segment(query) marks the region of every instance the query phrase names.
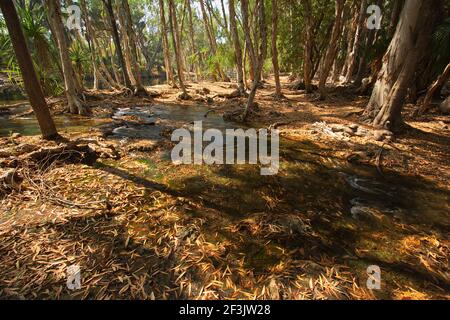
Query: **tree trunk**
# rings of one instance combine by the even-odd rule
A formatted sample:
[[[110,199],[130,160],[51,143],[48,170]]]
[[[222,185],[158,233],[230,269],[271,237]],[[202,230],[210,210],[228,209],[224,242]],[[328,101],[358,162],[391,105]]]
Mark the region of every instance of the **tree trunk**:
[[[134,89],[135,95],[142,96],[146,96],[148,95],[145,89],[142,84],[142,80],[140,70],[138,58],[138,53],[136,45],[137,41],[136,35],[134,31],[130,8],[129,7],[128,0],[122,0],[122,8],[125,14],[119,16],[123,16],[124,28],[124,40],[126,39],[128,42],[128,47],[125,49],[128,54],[131,65],[129,69],[130,76],[130,80],[133,79],[131,82]]]
[[[245,90],[243,72],[243,64],[242,51],[238,31],[236,19],[236,15],[235,6],[234,0],[229,0],[229,8],[230,22],[231,34],[234,46],[235,52],[235,59],[237,71],[237,75],[238,89],[240,94],[244,94]]]
[[[200,75],[200,69],[199,65],[200,61],[199,60],[201,56],[200,55],[197,49],[197,47],[195,41],[194,35],[193,15],[190,0],[186,0],[186,4],[188,12],[189,24],[189,29],[190,37],[191,41],[192,53],[195,57],[194,64],[195,73],[196,77],[196,81],[199,81]]]
[[[170,48],[168,39],[167,35],[169,32],[166,21],[164,4],[164,0],[159,0],[159,12],[161,23],[161,30],[160,30],[162,34],[163,44],[164,61],[167,81],[169,85],[175,86],[175,84],[173,72],[171,64],[170,55]],[[170,16],[169,19],[170,21]]]
[[[188,99],[189,97],[184,84],[184,76],[182,67],[181,54],[180,48],[181,48],[179,41],[180,41],[178,25],[176,14],[176,10],[174,0],[168,0],[169,6],[169,22],[172,36],[173,46],[175,51],[175,55],[177,68],[178,78],[181,90],[182,90],[182,94],[181,98]]]
[[[255,64],[254,68],[255,72],[255,76],[253,80],[252,86],[246,106],[244,111],[243,118],[244,122],[247,119],[249,111],[250,111],[253,105],[256,93],[261,76],[264,62],[266,56],[267,46],[267,25],[265,19],[265,9],[264,0],[257,0],[256,3],[257,13],[256,17],[258,21],[259,35],[259,48],[258,57],[255,56]],[[248,0],[241,0],[241,5],[248,8]],[[248,47],[254,47],[250,40],[248,44],[247,43]],[[243,21],[245,14],[243,9]],[[248,15],[244,20],[248,21]],[[246,37],[246,39],[250,39],[250,37]],[[246,12],[248,13],[248,9]]]
[[[45,0],[48,9],[49,21],[53,27],[62,65],[65,85],[65,90],[70,113],[74,114],[87,115],[89,114],[89,110],[82,102],[78,95],[80,93],[77,87],[77,81],[72,63],[70,59],[64,28],[59,1],[55,0]]]
[[[449,78],[450,76],[450,62],[446,67],[442,74],[434,81],[428,90],[426,95],[420,108],[418,112],[420,115],[425,113],[429,107],[435,94],[439,91]]]
[[[344,10],[345,0],[336,0],[335,15],[335,20],[333,28],[332,34],[324,62],[321,72],[319,80],[319,84],[320,98],[324,100],[326,92],[325,86],[332,66],[337,52],[339,40],[341,34],[342,28],[343,12]]]
[[[112,35],[116,51],[117,56],[122,72],[123,79],[127,88],[132,89],[131,81],[129,77],[126,69],[126,65],[124,60],[124,56],[122,51],[120,39],[117,27],[116,20],[113,9],[112,2],[111,0],[102,0],[107,12],[110,22],[112,33]]]
[[[27,47],[18,16],[12,0],[0,0],[0,5],[10,36],[17,60],[18,61],[25,87],[29,100],[37,119],[43,139],[53,139],[59,137],[54,123],[52,119],[42,91],[42,89],[37,78],[33,63]]]
[[[274,72],[275,82],[276,88],[275,97],[278,99],[282,97],[282,93],[281,88],[279,70],[278,54],[277,41],[278,19],[278,0],[272,0],[272,37],[271,42],[272,56],[272,61]]]
[[[86,31],[85,35],[90,48],[90,52],[92,63],[94,79],[94,90],[98,90],[100,81],[105,83],[111,86],[111,85],[103,76],[100,71],[100,67],[97,62],[96,55],[97,57],[96,49],[98,46],[95,37],[88,10],[86,4],[86,0],[80,0],[80,4],[82,13],[84,17],[86,27]]]
[[[349,61],[347,67],[345,78],[345,82],[349,83],[353,76],[356,67],[357,61],[361,46],[361,43],[363,39],[364,31],[367,28],[364,24],[365,20],[366,10],[367,5],[366,4],[367,0],[362,0],[359,12],[358,20],[357,25],[355,37],[353,45],[350,49]]]
[[[255,72],[257,61],[255,50],[251,37],[251,34],[249,24],[249,7],[248,0],[241,1],[242,22],[245,41],[246,51],[250,62],[249,67],[250,80],[253,81],[255,78]]]
[[[404,4],[404,0],[397,0],[393,2],[393,6],[394,6],[392,9],[389,27],[388,31],[388,35],[391,37],[392,37],[396,29],[396,27],[398,23],[400,15],[401,12]]]
[[[200,4],[200,8],[202,13],[203,19],[204,24],[210,46],[210,55],[215,56],[217,52],[217,44],[215,39],[214,32],[212,25],[212,23],[210,23],[210,19],[206,11],[204,0],[199,0]],[[220,66],[219,62],[216,62],[215,65],[217,76],[221,78],[222,81],[227,81],[229,80],[223,72]]]
[[[365,116],[372,121],[373,126],[383,127],[397,133],[402,130],[404,125],[401,115],[401,112],[407,92],[414,75],[418,62],[422,57],[428,43],[429,43],[432,30],[430,25],[442,6],[440,0],[409,0],[404,5],[396,31],[387,51],[383,59],[383,64],[374,87],[371,98],[365,110]]]
[[[305,43],[304,54],[304,63],[303,68],[305,87],[307,93],[311,93],[313,91],[312,86],[312,79],[311,77],[313,66],[312,67],[313,62],[312,58],[313,50],[313,40],[314,42],[313,33],[313,22],[312,11],[311,0],[304,0],[305,17],[306,31]]]
[[[345,6],[343,14],[343,27],[342,36],[340,41],[346,49],[344,62],[342,67],[340,71],[340,75],[346,75],[351,58],[351,53],[356,39],[355,36],[358,27],[359,7],[357,2],[361,0],[357,0],[352,3]],[[345,22],[348,20],[348,23]]]

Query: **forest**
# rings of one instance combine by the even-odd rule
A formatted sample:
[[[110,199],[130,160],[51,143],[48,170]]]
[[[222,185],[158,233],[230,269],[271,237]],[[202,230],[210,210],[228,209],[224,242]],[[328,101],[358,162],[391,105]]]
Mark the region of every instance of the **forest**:
[[[443,0],[0,0],[0,299],[145,300],[446,300],[450,298],[450,187],[450,1]]]

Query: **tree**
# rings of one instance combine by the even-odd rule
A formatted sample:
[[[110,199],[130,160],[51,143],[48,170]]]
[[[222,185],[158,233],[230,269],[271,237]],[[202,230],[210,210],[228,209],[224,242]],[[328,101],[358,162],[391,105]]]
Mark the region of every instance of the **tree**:
[[[208,39],[210,47],[210,55],[215,56],[217,52],[217,45],[214,33],[214,29],[209,17],[206,11],[205,6],[204,0],[199,0],[200,4],[200,6],[203,18],[204,25]],[[229,81],[229,80],[223,72],[219,63],[216,60],[215,65],[216,71],[218,76],[224,81]]]
[[[336,0],[335,9],[335,19],[332,33],[329,46],[325,57],[319,80],[319,84],[320,98],[324,99],[326,94],[325,89],[326,82],[328,78],[331,68],[336,57],[340,35],[342,30],[343,12],[344,10],[345,0]]]
[[[423,101],[418,113],[421,114],[425,113],[425,112],[429,107],[436,92],[440,90],[447,80],[449,79],[450,75],[450,62],[446,67],[442,74],[431,84]]]
[[[346,72],[345,79],[346,83],[350,82],[353,76],[356,66],[358,60],[357,59],[361,49],[364,32],[366,28],[364,24],[367,4],[367,0],[361,0],[361,4],[358,13],[358,17],[355,37],[354,40],[353,45],[349,50],[349,59]]]
[[[413,79],[418,62],[422,57],[429,42],[432,31],[433,22],[438,15],[442,7],[442,0],[411,0],[406,1],[400,16],[399,22],[397,28],[383,59],[383,64],[378,76],[369,102],[364,113],[374,126],[386,128],[394,132],[400,132],[404,127],[401,112],[408,89]]]
[[[254,69],[257,63],[257,60],[254,45],[251,36],[250,28],[249,23],[249,5],[248,0],[241,1],[242,24],[243,32],[244,33],[245,47],[248,57],[250,61],[250,79],[253,81],[255,77],[254,74]],[[245,67],[245,60],[244,65]]]
[[[138,61],[137,47],[136,46],[137,40],[136,35],[134,31],[130,8],[129,7],[128,0],[122,0],[121,2],[122,6],[120,7],[124,13],[119,15],[121,23],[122,29],[122,38],[124,42],[124,46],[125,58],[127,70],[132,86],[133,86],[135,95],[142,96],[146,96],[148,95],[145,89],[142,84],[140,69]]]
[[[245,93],[245,89],[243,71],[243,62],[241,45],[240,43],[236,17],[235,5],[234,0],[229,0],[229,16],[230,22],[231,36],[233,41],[236,67],[237,69],[237,73],[238,91],[241,95]]]
[[[167,25],[165,15],[164,2],[163,0],[159,0],[160,27],[160,30],[162,34],[163,50],[164,58],[164,62],[166,74],[166,77],[169,84],[175,85],[173,73],[171,63],[169,50],[170,50],[168,39],[167,35],[169,31]]]
[[[192,53],[195,58],[193,59],[195,60],[193,64],[194,64],[195,73],[196,77],[196,81],[198,81],[200,77],[200,69],[199,64],[200,54],[198,51],[194,36],[195,36],[194,30],[193,17],[192,9],[191,5],[190,0],[186,0],[186,6],[188,11],[189,25],[189,30],[191,45]]]
[[[125,82],[125,86],[130,89],[133,89],[131,83],[126,67],[123,52],[121,47],[121,43],[119,35],[115,17],[111,0],[102,0],[103,3],[107,11],[107,14],[109,18],[112,32],[112,35],[115,47],[117,58],[119,62],[122,71],[122,75]]]
[[[250,111],[254,103],[254,101],[261,76],[264,62],[266,56],[267,46],[267,27],[265,19],[265,9],[264,0],[256,0],[256,10],[257,14],[256,19],[258,23],[259,33],[259,44],[258,57],[254,51],[254,56],[252,61],[255,72],[251,90],[248,98],[246,106],[244,110],[243,118],[244,122],[247,119],[249,111]],[[241,0],[241,4],[243,17],[243,23],[248,30],[248,0]],[[254,47],[249,34],[246,36],[247,46],[249,48],[254,48]]]
[[[274,75],[276,87],[275,97],[278,99],[282,97],[282,93],[281,88],[279,70],[278,54],[277,41],[278,18],[278,0],[272,0],[272,37],[271,42],[272,56],[272,62],[274,71]]]
[[[357,73],[356,78],[354,82],[354,86],[358,88],[362,85],[362,81],[366,74],[368,66],[369,54],[373,48],[375,36],[377,31],[375,28],[370,30],[366,30],[365,40],[364,47],[360,54]],[[381,7],[383,0],[377,0],[376,5]],[[403,0],[399,0],[395,2],[400,2]],[[359,91],[363,91],[360,88]]]
[[[305,15],[306,35],[304,47],[304,57],[303,72],[304,76],[305,88],[307,93],[312,93],[312,80],[311,78],[313,66],[312,56],[313,46],[313,28],[314,28],[313,24],[312,9],[311,0],[303,0],[305,11]]]
[[[97,40],[95,36],[95,32],[89,14],[85,0],[80,0],[80,4],[86,27],[86,31],[85,35],[89,45],[92,63],[93,68],[94,82],[94,88],[96,91],[99,87],[99,82],[102,81],[110,86],[114,86],[117,87],[117,84],[109,73],[101,58],[97,60],[98,49],[99,45]]]
[[[19,20],[14,4],[12,0],[2,0],[0,3],[0,7],[4,16],[16,57],[20,67],[24,84],[29,100],[37,119],[43,139],[54,139],[59,137],[54,123],[52,119],[40,85],[36,75],[34,67]]]
[[[62,65],[67,100],[70,113],[84,115],[89,115],[89,110],[83,103],[79,97],[80,91],[81,91],[73,68],[72,61],[70,60],[69,51],[63,24],[60,4],[58,0],[45,0],[47,6],[49,21],[52,26],[52,31],[56,40]]]
[[[186,89],[184,82],[183,65],[182,67],[181,53],[180,38],[177,19],[176,14],[176,10],[174,0],[169,0],[169,16],[170,26],[175,54],[176,62],[177,67],[178,79],[182,93],[180,96],[181,99],[190,99]]]

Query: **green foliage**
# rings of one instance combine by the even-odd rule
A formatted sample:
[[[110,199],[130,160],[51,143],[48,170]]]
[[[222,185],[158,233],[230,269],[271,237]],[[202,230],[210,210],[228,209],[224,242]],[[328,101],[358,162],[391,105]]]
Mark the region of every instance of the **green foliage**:
[[[77,41],[74,41],[71,46],[69,50],[70,58],[77,69],[80,68],[82,69],[89,68],[90,58],[90,54],[87,48],[85,47]]]
[[[433,35],[433,55],[437,58],[437,63],[435,68],[439,74],[443,70],[450,60],[450,18],[447,18],[438,28]]]

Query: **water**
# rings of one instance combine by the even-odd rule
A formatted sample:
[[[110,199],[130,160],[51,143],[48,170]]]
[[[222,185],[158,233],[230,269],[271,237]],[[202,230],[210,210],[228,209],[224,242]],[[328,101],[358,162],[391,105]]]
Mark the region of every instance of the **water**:
[[[8,111],[0,112],[0,137],[5,137],[10,135],[13,133],[19,133],[24,136],[40,135],[40,129],[36,119],[33,114],[17,117],[9,118],[12,116],[27,113],[31,108],[27,100],[5,101],[0,101],[0,110],[2,110],[2,106],[15,104],[19,106],[13,108],[9,108]],[[73,116],[65,114],[53,116],[52,117],[59,132],[85,132],[89,130],[100,123],[98,120]]]
[[[0,117],[0,137],[5,137],[10,135],[13,133],[19,133],[24,136],[31,136],[40,134],[40,129],[37,122],[36,118],[33,116],[24,117],[13,119],[8,119]],[[94,120],[86,119],[78,118],[80,119],[75,118],[65,115],[61,115],[53,117],[56,126],[59,132],[84,132],[88,131],[93,127],[99,123]]]

